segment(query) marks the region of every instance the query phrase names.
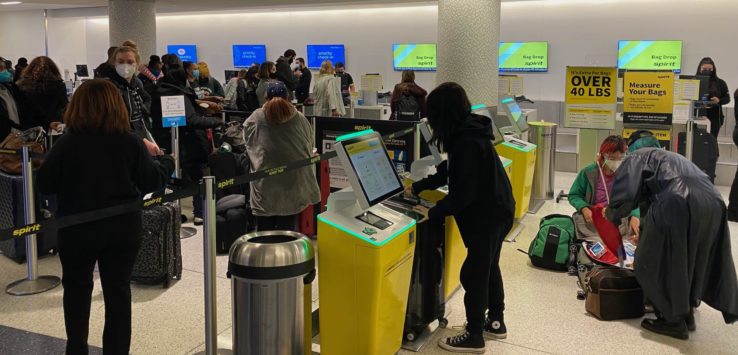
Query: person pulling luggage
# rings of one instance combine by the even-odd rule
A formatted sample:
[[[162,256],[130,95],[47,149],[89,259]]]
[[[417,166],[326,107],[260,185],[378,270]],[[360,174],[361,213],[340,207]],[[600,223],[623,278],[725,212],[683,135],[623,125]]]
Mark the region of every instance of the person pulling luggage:
[[[448,159],[437,167],[437,173],[406,188],[405,195],[416,195],[425,190],[432,190],[448,184],[448,195],[428,211],[429,219],[442,222],[446,216],[453,215],[457,222],[462,239],[467,249],[467,255],[461,270],[461,283],[465,290],[464,302],[466,310],[467,325],[461,334],[440,340],[439,347],[454,352],[485,353],[485,338],[504,339],[507,333],[503,317],[504,307],[503,281],[499,266],[500,252],[504,239],[512,227],[515,204],[510,183],[499,157],[492,143],[494,137],[490,118],[471,113],[471,106],[465,90],[458,84],[449,81],[440,85],[429,94],[427,104],[427,117],[433,132],[432,143],[448,154]]]

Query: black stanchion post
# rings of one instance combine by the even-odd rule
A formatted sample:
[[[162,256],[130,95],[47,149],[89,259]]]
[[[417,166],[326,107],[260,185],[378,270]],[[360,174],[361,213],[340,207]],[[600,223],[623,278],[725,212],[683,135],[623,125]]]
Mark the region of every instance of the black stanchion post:
[[[38,265],[37,242],[35,234],[26,236],[26,254],[28,274],[27,278],[13,282],[7,286],[6,291],[8,294],[18,296],[38,294],[52,289],[60,284],[60,279],[55,276],[38,276]],[[24,145],[22,148],[22,158],[24,201],[25,223],[28,225],[36,223],[34,191],[33,188],[33,165],[29,147]]]
[[[182,175],[180,163],[180,151],[178,142],[179,142],[179,126],[175,126],[171,128],[171,141],[172,149],[175,165],[175,178],[180,179],[182,178]],[[196,228],[183,226],[180,230],[180,238],[183,239],[189,238],[197,234]],[[177,203],[180,204],[179,200]],[[194,197],[193,202],[194,204]]]
[[[216,217],[215,188],[215,176],[208,176],[203,178],[202,182],[203,186],[202,192],[203,206],[203,242],[204,264],[205,334],[205,353],[208,355],[213,355],[217,353],[217,330],[216,279],[215,275],[216,271],[216,255],[215,251],[216,247]]]

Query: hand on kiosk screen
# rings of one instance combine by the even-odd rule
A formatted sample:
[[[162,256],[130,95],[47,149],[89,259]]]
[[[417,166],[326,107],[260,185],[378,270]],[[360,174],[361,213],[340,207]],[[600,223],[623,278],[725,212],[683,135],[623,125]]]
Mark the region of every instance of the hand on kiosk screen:
[[[354,170],[363,189],[368,201],[375,202],[386,195],[398,190],[402,190],[402,187],[390,160],[388,158],[379,137],[375,137],[346,145],[346,151]]]

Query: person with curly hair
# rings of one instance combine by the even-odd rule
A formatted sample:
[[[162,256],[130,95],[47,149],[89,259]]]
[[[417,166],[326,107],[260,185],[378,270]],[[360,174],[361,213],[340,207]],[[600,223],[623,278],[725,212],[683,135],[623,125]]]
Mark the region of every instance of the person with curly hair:
[[[41,56],[33,59],[24,70],[16,84],[15,93],[15,98],[19,113],[20,125],[19,129],[23,130],[38,126],[48,130],[53,122],[62,122],[64,111],[68,103],[67,91],[58,67],[53,60],[45,56]]]

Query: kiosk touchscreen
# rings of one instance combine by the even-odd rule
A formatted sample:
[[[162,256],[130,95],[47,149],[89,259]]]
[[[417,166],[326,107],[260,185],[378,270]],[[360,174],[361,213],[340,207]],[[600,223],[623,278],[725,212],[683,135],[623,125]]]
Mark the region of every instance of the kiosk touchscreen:
[[[507,96],[500,99],[500,105],[507,116],[511,124],[519,135],[529,130],[526,117],[522,110],[514,98],[515,97]]]
[[[335,149],[348,177],[351,187],[332,193],[328,200],[328,210],[318,216],[318,237],[321,243],[318,251],[321,310],[320,309],[321,353],[329,355],[352,354],[394,354],[401,348],[414,254],[417,221],[380,203],[386,199],[402,193],[403,186],[379,134],[370,130],[341,136],[336,139]]]
[[[496,146],[504,141],[504,135],[500,128],[500,122],[505,126],[510,126],[509,121],[506,117],[497,115],[497,107],[487,107],[483,105],[483,104],[472,106],[472,113],[473,113],[485,116],[491,119],[493,128],[493,134],[494,138],[493,143]]]

